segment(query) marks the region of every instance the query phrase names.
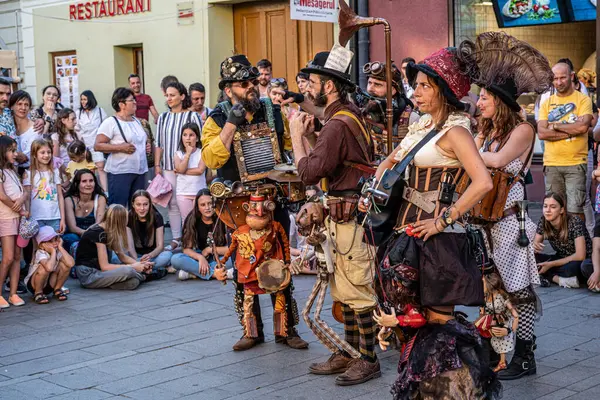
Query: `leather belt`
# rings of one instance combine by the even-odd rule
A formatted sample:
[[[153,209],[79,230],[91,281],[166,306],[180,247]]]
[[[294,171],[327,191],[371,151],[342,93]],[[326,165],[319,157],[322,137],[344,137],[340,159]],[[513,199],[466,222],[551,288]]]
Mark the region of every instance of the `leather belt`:
[[[435,211],[436,205],[439,195],[437,190],[433,191],[423,192],[419,192],[418,190],[408,187],[404,187],[403,194],[403,198],[429,214],[431,214]]]
[[[512,207],[505,210],[503,214],[503,218],[509,217],[509,216],[513,215],[517,215],[519,212],[519,208],[516,206],[512,206]]]

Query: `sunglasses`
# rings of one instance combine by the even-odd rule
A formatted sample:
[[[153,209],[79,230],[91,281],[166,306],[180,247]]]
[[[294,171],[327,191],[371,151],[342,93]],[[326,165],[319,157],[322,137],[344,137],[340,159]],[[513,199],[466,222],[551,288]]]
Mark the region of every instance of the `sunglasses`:
[[[246,89],[252,84],[253,86],[257,86],[259,85],[259,81],[256,79],[254,79],[249,81],[237,82],[233,84],[238,86],[244,89]]]
[[[273,86],[287,86],[287,82],[285,78],[273,78],[272,80],[271,78],[270,84]]]

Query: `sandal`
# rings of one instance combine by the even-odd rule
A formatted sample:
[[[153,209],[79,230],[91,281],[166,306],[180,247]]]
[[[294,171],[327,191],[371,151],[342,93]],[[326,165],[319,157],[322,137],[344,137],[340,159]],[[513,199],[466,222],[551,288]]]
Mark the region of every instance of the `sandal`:
[[[68,299],[68,296],[64,293],[62,289],[55,289],[53,292],[54,297],[58,299],[56,300],[63,301],[64,301]]]
[[[36,293],[34,296],[34,302],[37,304],[47,304],[49,303],[49,299],[42,293]]]
[[[496,373],[507,368],[507,366],[506,362],[501,362],[492,370]]]

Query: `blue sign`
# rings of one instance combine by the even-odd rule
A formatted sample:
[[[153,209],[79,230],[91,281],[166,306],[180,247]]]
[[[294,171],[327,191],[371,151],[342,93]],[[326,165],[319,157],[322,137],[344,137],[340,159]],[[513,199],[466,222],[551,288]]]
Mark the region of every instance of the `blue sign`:
[[[493,5],[499,27],[504,28],[528,26],[553,24],[557,23],[568,22],[565,11],[563,2],[558,0],[494,0]]]
[[[571,21],[575,22],[596,20],[596,10],[597,0],[566,0],[567,9]]]

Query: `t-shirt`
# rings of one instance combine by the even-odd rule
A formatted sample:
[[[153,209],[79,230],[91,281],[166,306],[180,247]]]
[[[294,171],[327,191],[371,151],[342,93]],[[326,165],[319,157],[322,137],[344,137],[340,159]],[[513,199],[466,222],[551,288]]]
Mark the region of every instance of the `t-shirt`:
[[[100,270],[98,255],[98,250],[96,244],[97,243],[107,244],[107,236],[103,227],[96,224],[93,225],[84,232],[79,243],[76,254],[76,260],[75,265],[81,265]],[[107,259],[110,260],[110,251],[107,246]]]
[[[146,94],[140,94],[135,96],[136,104],[136,110],[135,117],[142,119],[149,120],[149,115],[150,107],[154,105],[152,98]]]
[[[8,198],[14,201],[21,197],[23,193],[23,188],[16,172],[10,169],[2,169],[0,176],[0,182],[2,183],[3,189]],[[14,211],[9,207],[0,201],[0,220],[18,218],[20,214]]]
[[[126,142],[121,134],[115,118],[111,117],[104,120],[98,129],[98,135],[103,135],[109,138],[109,143],[113,145],[123,144],[127,142],[135,145],[136,149],[133,154],[129,154],[121,152],[117,153],[110,153],[105,165],[105,171],[114,174],[124,174],[128,173],[137,174],[145,174],[148,170],[146,152],[146,147],[147,135],[139,120],[126,121],[118,120],[126,140]]]
[[[135,230],[134,227],[134,222],[132,218],[129,218],[128,222],[128,226],[132,231],[133,234],[136,253],[143,255],[152,252],[156,247],[156,238],[155,231],[159,228],[164,227],[164,222],[160,213],[157,210],[153,209],[149,211],[154,213],[154,226],[150,237],[147,236],[147,231],[146,224],[138,220],[135,221]]]
[[[548,240],[552,247],[556,252],[556,256],[559,258],[564,258],[576,253],[575,239],[582,236],[585,238],[586,252],[586,258],[591,258],[592,250],[592,242],[585,225],[579,217],[575,216],[568,216],[568,236],[566,242],[561,242],[558,236],[558,231],[551,228],[553,231],[553,235]],[[538,234],[543,235],[543,228],[545,219],[541,218],[538,224],[537,231]]]
[[[5,108],[0,114],[0,136],[8,136],[16,140],[16,129],[12,112],[9,108]]]
[[[33,142],[38,139],[43,139],[42,135],[34,131],[34,127],[32,125],[28,130],[17,136],[16,140],[17,142],[17,151],[25,154],[29,160],[24,163],[18,165],[27,169],[30,165],[31,155],[31,146]]]
[[[592,115],[592,103],[590,98],[578,91],[574,91],[571,95],[564,97],[560,97],[556,94],[551,95],[540,107],[539,120],[546,120],[550,123],[572,123],[576,122],[577,118],[586,115]],[[557,141],[546,141],[544,153],[544,166],[570,166],[587,163],[588,151],[588,135],[578,135],[571,138]]]
[[[214,216],[213,219],[213,223],[207,224],[200,218],[196,219],[195,229],[196,233],[196,250],[202,251],[209,246],[207,245],[209,233],[212,233],[215,228],[215,223],[218,217]],[[217,247],[218,246],[226,246],[224,226],[221,222],[217,229],[219,232],[214,234]],[[184,243],[183,245],[185,246],[188,244]],[[193,216],[190,214],[190,218]],[[219,240],[220,237],[223,240]]]
[[[58,187],[61,183],[60,173],[57,168],[52,171],[37,171],[32,184],[29,170],[24,173],[23,180],[23,186],[31,186],[31,217],[37,220],[53,220],[61,218],[58,197]]]
[[[64,145],[59,145],[59,158],[63,161],[63,165],[67,165],[68,164],[70,160],[67,149],[68,145],[73,142],[75,139],[70,133],[65,136],[65,140],[66,144]],[[58,133],[54,133],[50,135],[53,142],[59,142],[59,138]]]
[[[96,170],[96,166],[94,162],[88,162],[85,160],[81,162],[77,163],[77,162],[70,160],[72,161],[69,161],[66,168],[66,172],[68,173],[71,178],[71,180],[73,179],[76,172],[77,171],[81,169],[88,169],[92,171]]]
[[[189,175],[177,173],[177,195],[195,196],[198,192],[200,190],[207,187],[206,180],[206,173],[199,175]],[[197,168],[201,158],[201,149],[196,149],[189,158],[187,168]],[[176,156],[182,161],[186,153],[177,150]]]
[[[40,262],[46,260],[50,260],[50,254],[44,250],[38,249],[36,252],[34,261],[30,265],[27,276],[24,280],[25,284],[27,284],[31,277],[40,266]],[[58,266],[58,262],[62,259],[62,253],[57,250],[56,252],[57,260],[54,269],[50,272],[54,272]]]

